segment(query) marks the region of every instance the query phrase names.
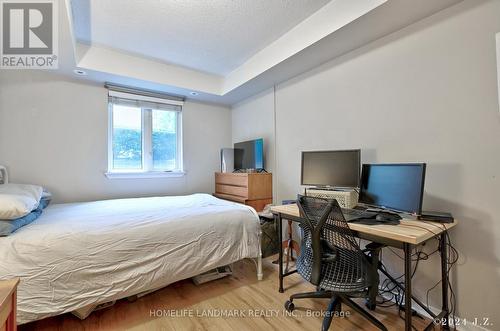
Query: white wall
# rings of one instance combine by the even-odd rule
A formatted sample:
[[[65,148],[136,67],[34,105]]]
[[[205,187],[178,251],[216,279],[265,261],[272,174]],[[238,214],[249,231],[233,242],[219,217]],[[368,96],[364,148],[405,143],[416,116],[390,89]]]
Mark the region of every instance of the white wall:
[[[183,109],[184,164],[187,175],[181,178],[109,180],[104,176],[107,166],[107,91],[104,87],[67,79],[55,74],[38,71],[12,71],[2,70],[0,74],[0,162],[9,168],[11,182],[35,183],[45,186],[53,192],[56,202],[85,201],[99,199],[156,195],[173,195],[200,192],[213,193],[214,177],[213,172],[219,170],[219,152],[221,147],[231,146],[231,114],[228,108],[187,101]]]
[[[260,93],[249,100],[244,101],[234,106],[232,110],[232,139],[233,143],[260,138],[264,138],[264,149],[265,169],[269,172],[273,172],[275,165],[274,148],[275,144],[274,125],[274,89],[269,89]],[[276,187],[276,177],[273,177],[273,186]],[[273,193],[277,193],[275,189]]]
[[[495,34],[500,31],[500,1],[465,0],[466,1],[284,83],[276,87],[276,166],[273,170],[277,181],[277,201],[293,198],[300,192],[300,152],[304,150],[362,148],[363,162],[405,162],[422,161],[428,163],[424,209],[451,211],[459,221],[459,226],[451,232],[453,242],[461,254],[460,262],[452,274],[458,301],[458,314],[469,319],[488,317],[495,325],[499,325],[500,285],[500,115],[498,111],[498,95],[495,47]],[[273,107],[258,95],[233,108],[233,141],[236,132],[248,130],[247,123],[252,123],[252,113],[267,118],[273,113]],[[425,301],[425,291],[438,281],[440,271],[437,255],[421,264],[414,280],[415,291]],[[388,250],[383,256],[395,274],[400,274],[402,265]],[[431,305],[439,307],[439,287],[431,294]],[[255,134],[272,136],[272,132],[263,133],[259,127]],[[426,249],[435,249],[436,245],[432,242]],[[243,117],[242,111],[247,113],[245,120],[234,120]]]

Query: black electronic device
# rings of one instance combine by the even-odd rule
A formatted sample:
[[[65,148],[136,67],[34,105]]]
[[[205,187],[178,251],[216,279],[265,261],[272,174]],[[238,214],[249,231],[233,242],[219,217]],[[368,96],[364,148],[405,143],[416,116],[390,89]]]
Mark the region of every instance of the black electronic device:
[[[423,211],[419,218],[421,220],[427,221],[431,221],[443,223],[452,223],[454,222],[454,218],[451,213],[445,212],[425,211]]]
[[[320,151],[306,151],[302,152],[301,180],[301,184],[305,186],[333,187],[338,189],[345,188],[354,188],[359,187],[361,153],[359,149],[354,150]]]
[[[234,144],[234,169],[237,171],[252,169],[258,171],[265,170],[264,161],[264,143],[262,138],[249,141],[241,142]]]
[[[362,169],[359,202],[370,206],[418,215],[421,215],[425,179],[426,163],[413,163],[411,164],[363,164]]]

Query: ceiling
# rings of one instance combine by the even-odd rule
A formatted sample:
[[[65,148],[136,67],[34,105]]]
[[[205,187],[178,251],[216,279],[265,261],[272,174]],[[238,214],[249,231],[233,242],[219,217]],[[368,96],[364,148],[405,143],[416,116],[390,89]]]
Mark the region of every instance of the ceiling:
[[[346,53],[387,35],[462,1],[456,0],[415,1],[409,0],[173,0],[64,0],[59,11],[60,21],[60,73],[74,77],[74,69],[82,69],[88,74],[77,79],[100,83],[108,82],[183,96],[200,101],[231,105]]]
[[[72,0],[73,22],[76,41],[88,44],[94,44],[161,61],[219,75],[226,75],[241,65],[253,55],[264,48],[329,2],[331,0],[233,0],[229,1],[219,0],[150,0],[134,1],[112,0]]]

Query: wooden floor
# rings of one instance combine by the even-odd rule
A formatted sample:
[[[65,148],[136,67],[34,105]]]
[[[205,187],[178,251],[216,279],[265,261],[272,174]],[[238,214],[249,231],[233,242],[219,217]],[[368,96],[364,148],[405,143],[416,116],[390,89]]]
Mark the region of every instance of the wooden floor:
[[[134,302],[120,301],[111,308],[95,312],[82,322],[71,314],[67,314],[19,326],[21,331],[32,330],[218,330],[320,330],[322,319],[319,315],[326,307],[328,301],[324,299],[301,299],[295,301],[296,309],[293,316],[288,315],[282,306],[289,295],[298,292],[313,291],[313,287],[304,281],[296,274],[285,278],[285,293],[280,294],[277,289],[278,281],[277,266],[271,263],[272,258],[264,259],[264,280],[257,282],[254,263],[249,260],[241,261],[235,264],[233,276],[196,286],[189,280],[178,282],[158,291],[143,297]],[[358,314],[343,306],[343,311],[351,316],[334,318],[330,330],[377,330]],[[389,330],[404,330],[404,321],[399,317],[395,308],[377,308],[376,316],[384,323]],[[414,318],[414,326],[418,330],[422,330],[427,322],[419,318]],[[221,313],[227,316],[213,316]]]

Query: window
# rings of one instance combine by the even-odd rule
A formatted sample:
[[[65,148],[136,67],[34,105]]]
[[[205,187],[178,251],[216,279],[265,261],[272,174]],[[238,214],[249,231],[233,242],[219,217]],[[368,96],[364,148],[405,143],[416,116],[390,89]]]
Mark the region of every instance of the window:
[[[181,123],[182,115],[182,101],[161,99],[154,97],[132,94],[110,90],[109,95],[108,173],[108,178],[153,177],[159,177],[183,174],[182,159],[182,127]]]

